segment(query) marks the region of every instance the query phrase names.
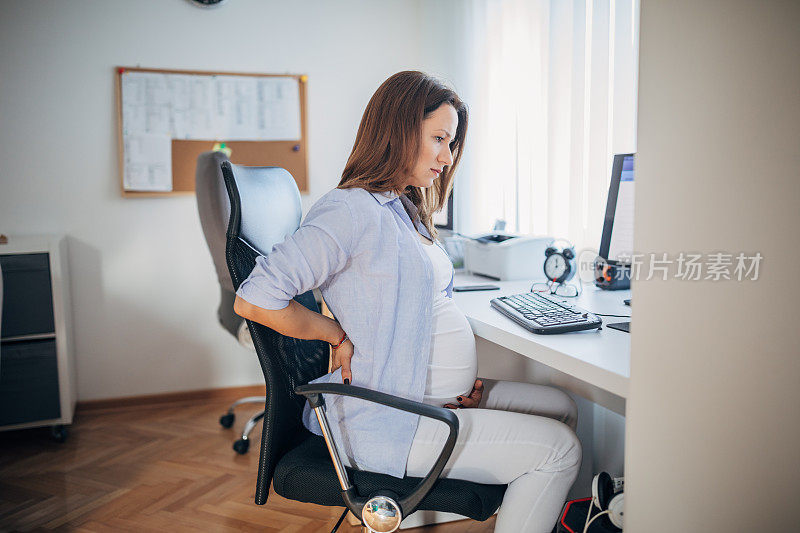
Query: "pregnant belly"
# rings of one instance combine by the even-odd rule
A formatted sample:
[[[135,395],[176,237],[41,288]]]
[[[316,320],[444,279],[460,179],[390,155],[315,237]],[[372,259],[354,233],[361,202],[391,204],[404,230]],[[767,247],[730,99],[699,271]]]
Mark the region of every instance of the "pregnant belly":
[[[427,379],[423,402],[441,407],[446,403],[457,404],[456,396],[470,394],[477,374],[477,358],[473,333],[466,318],[451,299],[446,298],[435,303],[432,315],[433,320],[432,327],[431,354],[427,370]]]

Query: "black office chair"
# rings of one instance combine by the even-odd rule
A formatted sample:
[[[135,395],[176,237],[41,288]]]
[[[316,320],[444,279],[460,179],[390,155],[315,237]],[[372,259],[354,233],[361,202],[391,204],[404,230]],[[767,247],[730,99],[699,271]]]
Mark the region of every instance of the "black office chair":
[[[257,323],[247,321],[264,374],[268,397],[263,425],[262,442],[255,498],[256,504],[265,504],[271,481],[277,494],[289,499],[329,506],[345,506],[345,511],[333,529],[337,530],[348,510],[361,519],[367,531],[389,532],[397,529],[402,519],[417,510],[430,510],[454,513],[481,521],[491,516],[501,504],[506,485],[486,485],[454,479],[438,479],[454,447],[458,429],[458,419],[452,411],[435,407],[351,385],[337,384],[309,385],[309,381],[327,373],[329,352],[327,342],[291,339]],[[440,420],[450,427],[449,437],[435,465],[425,478],[395,477],[343,467],[335,445],[331,440],[324,409],[323,393],[352,396]],[[283,169],[239,166],[224,161],[221,166],[230,201],[230,220],[228,225],[226,257],[234,287],[238,287],[253,269],[257,255],[270,252],[273,245],[284,238],[276,239],[274,227],[283,228],[287,206],[299,206],[299,194],[291,175]],[[326,438],[314,435],[302,426],[301,417],[306,397],[314,408]],[[314,312],[320,312],[310,290],[294,299]]]
[[[220,287],[220,301],[217,311],[217,316],[221,326],[234,336],[242,346],[254,350],[253,343],[247,326],[242,318],[234,313],[233,308],[235,293],[225,260],[226,230],[230,214],[230,207],[220,166],[221,162],[229,160],[225,153],[217,152],[204,152],[199,156],[197,162],[195,187],[198,212],[203,232],[217,275]],[[246,422],[239,439],[234,442],[233,449],[241,455],[248,452],[250,434],[264,416],[264,409],[253,414]],[[250,396],[236,400],[220,418],[220,424],[226,428],[231,428],[235,420],[235,409],[242,405],[252,404],[263,406],[266,401],[266,396]],[[293,227],[286,232],[294,232]]]

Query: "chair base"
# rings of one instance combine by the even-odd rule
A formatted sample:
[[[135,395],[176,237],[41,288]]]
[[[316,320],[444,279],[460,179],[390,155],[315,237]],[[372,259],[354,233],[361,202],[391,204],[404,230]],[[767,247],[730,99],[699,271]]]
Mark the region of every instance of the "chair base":
[[[436,524],[442,524],[457,521],[468,520],[468,518],[458,514],[440,511],[418,510],[403,519],[399,529],[402,530],[426,526]]]
[[[265,415],[264,409],[256,413],[248,419],[242,431],[241,438],[234,443],[233,448],[238,454],[246,454],[249,448],[249,435]],[[240,399],[231,404],[226,414],[220,416],[220,423],[223,427],[228,428],[232,427],[235,417],[235,410],[237,406],[248,404],[265,404],[266,400],[266,396],[252,396]]]
[[[349,511],[349,509],[345,508],[344,511],[335,525],[331,531],[331,533],[336,533],[344,520]]]

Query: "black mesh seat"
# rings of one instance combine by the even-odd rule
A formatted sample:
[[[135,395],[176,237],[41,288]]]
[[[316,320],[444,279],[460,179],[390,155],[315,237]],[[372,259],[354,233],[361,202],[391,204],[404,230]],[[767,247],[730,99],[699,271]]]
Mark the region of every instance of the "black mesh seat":
[[[341,490],[325,443],[323,438],[309,433],[309,437],[299,445],[285,454],[276,467],[273,479],[273,486],[276,493],[288,499],[329,506],[342,506]],[[459,480],[440,478],[432,490],[422,501],[418,509],[449,512],[482,521],[490,517],[500,505],[505,491],[506,485],[487,485]],[[368,496],[376,491],[388,489],[398,494],[410,493],[422,478],[408,478],[400,479],[386,475],[348,469],[348,473],[360,496]]]
[[[327,372],[329,353],[328,343],[319,341],[300,340],[284,336],[258,323],[247,321],[265,379],[267,393],[255,500],[258,505],[266,503],[271,482],[277,493],[292,500],[332,506],[346,506],[359,516],[368,496],[385,489],[402,496],[402,516],[407,516],[418,509],[449,512],[484,521],[500,506],[506,485],[485,485],[459,480],[437,479],[455,444],[458,422],[453,412],[354,386],[338,384],[307,385]],[[450,435],[438,461],[426,478],[396,478],[391,476],[348,469],[346,473],[352,486],[345,492],[323,438],[313,435],[301,425],[301,416],[307,396],[312,406],[324,411],[322,394],[341,394],[358,397],[439,420],[449,425]],[[293,178],[284,169],[261,167],[244,167],[222,162],[222,168],[231,208],[226,240],[226,257],[234,287],[238,288],[254,268],[256,256],[270,250],[298,227],[300,220],[300,196]],[[311,291],[293,298],[311,311],[320,312]]]

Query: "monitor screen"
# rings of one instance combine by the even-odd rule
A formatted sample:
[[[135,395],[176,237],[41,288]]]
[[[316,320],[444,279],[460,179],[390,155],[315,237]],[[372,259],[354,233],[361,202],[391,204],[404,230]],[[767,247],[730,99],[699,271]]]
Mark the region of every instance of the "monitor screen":
[[[599,253],[600,256],[612,264],[619,262],[630,262],[630,258],[633,252],[634,158],[634,154],[616,154],[614,158],[602,236]]]
[[[437,228],[444,229],[453,230],[453,215],[454,191],[451,190],[448,200],[441,210],[433,214],[433,223]]]

